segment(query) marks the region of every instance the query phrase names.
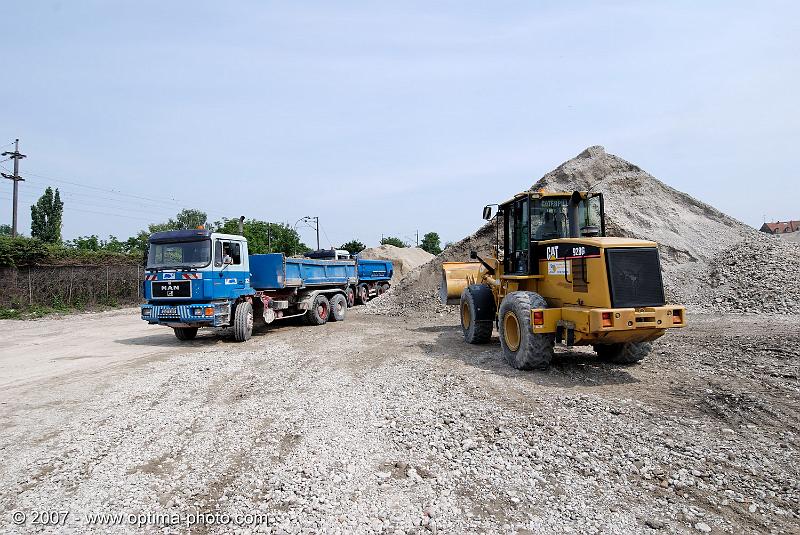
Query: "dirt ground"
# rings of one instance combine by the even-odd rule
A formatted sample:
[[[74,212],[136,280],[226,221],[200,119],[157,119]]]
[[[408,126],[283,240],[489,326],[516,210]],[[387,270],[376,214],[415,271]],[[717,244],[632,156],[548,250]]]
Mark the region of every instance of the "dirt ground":
[[[87,531],[97,514],[178,515],[169,519],[122,516],[101,522],[104,529],[174,532],[192,532],[487,533],[800,533],[800,438],[800,316],[689,316],[690,327],[669,333],[641,365],[626,367],[598,363],[589,350],[562,349],[546,372],[518,372],[501,361],[497,337],[487,346],[466,346],[453,315],[424,319],[365,315],[359,308],[350,310],[346,321],[318,327],[287,325],[262,329],[243,345],[205,333],[193,342],[178,343],[168,328],[146,326],[132,310],[22,322],[0,320],[0,532]],[[69,513],[49,527],[35,522],[52,510]]]

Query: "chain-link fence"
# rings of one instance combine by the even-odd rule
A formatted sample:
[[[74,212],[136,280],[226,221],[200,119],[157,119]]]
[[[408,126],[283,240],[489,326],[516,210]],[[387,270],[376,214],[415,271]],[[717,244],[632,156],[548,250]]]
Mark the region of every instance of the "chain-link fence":
[[[106,266],[90,265],[50,266],[41,265],[16,268],[0,268],[0,306],[23,309],[32,306],[56,306],[81,307],[102,304],[108,305],[135,304],[141,300],[141,282],[143,275],[143,268],[139,265],[110,265]]]

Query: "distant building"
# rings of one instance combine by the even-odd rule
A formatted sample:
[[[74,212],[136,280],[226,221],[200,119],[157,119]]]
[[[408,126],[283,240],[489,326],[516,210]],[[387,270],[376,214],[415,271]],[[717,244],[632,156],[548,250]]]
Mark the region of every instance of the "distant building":
[[[760,229],[763,232],[773,234],[782,234],[800,231],[800,221],[792,220],[792,221],[768,223],[764,223]]]

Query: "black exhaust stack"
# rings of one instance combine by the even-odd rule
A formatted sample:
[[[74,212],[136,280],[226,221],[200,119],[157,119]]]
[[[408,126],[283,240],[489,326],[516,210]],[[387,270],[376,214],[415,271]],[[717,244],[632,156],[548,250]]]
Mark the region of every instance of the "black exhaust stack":
[[[579,238],[580,236],[579,209],[579,205],[582,199],[580,194],[578,191],[574,191],[570,198],[568,207],[569,229],[569,234],[571,238]]]

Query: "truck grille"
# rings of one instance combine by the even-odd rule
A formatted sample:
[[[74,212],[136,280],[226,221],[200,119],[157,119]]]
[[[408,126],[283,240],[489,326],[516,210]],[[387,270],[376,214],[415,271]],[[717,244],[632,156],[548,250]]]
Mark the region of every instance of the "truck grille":
[[[606,258],[611,296],[612,307],[619,308],[633,308],[638,307],[661,306],[665,304],[662,276],[657,248],[612,248],[606,250]]]

